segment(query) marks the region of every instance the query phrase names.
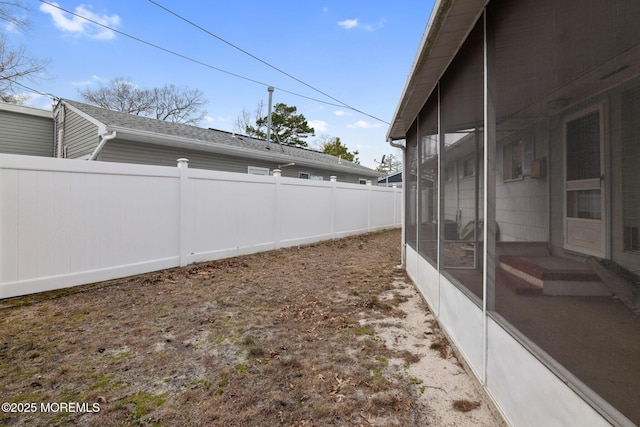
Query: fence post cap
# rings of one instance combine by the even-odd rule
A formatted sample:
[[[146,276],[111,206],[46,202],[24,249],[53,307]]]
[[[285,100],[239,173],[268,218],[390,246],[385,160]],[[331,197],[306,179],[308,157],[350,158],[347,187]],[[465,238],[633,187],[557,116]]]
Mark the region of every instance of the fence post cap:
[[[188,162],[190,161],[186,158],[181,158],[177,159],[177,166],[180,167],[188,167]]]
[[[333,182],[337,182],[337,176],[330,176],[330,181]]]
[[[273,176],[276,177],[280,177],[281,175],[281,170],[279,169],[274,169],[273,172]]]

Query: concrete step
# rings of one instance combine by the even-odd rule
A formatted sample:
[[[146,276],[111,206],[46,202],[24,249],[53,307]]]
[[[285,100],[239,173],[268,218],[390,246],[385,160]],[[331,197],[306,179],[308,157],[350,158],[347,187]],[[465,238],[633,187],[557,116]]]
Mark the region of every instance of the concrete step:
[[[611,296],[612,292],[600,279],[598,275],[585,263],[559,257],[547,256],[531,256],[503,255],[499,258],[499,267],[510,274],[526,282],[533,287],[539,289],[543,295],[574,296]]]
[[[496,271],[496,283],[503,285],[508,289],[518,295],[542,295],[543,289],[540,287],[531,283],[530,282],[515,275],[502,268],[498,268]]]

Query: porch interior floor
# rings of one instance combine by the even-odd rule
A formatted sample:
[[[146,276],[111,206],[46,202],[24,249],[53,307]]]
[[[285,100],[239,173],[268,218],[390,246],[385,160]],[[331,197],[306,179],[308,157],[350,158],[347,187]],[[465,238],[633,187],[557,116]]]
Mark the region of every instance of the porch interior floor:
[[[550,295],[532,287],[528,281],[496,266],[495,273],[495,300],[489,303],[489,307],[588,386],[619,410],[635,424],[640,425],[640,390],[637,380],[640,369],[640,358],[634,349],[640,340],[640,311],[628,309],[616,296],[572,295]],[[540,264],[545,263],[541,273],[557,278],[556,273],[569,279],[567,272],[574,271],[575,263],[558,258],[534,257],[522,256],[520,261],[527,261],[527,267],[540,268]],[[483,270],[457,269],[445,269],[447,273],[459,287],[465,288],[482,300],[483,296],[482,288]]]

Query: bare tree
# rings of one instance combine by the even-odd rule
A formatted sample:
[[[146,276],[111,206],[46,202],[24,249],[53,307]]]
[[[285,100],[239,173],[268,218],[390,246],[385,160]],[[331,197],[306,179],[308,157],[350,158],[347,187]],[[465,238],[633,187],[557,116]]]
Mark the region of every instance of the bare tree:
[[[249,112],[246,108],[243,108],[241,115],[236,119],[234,126],[234,130],[236,133],[245,134],[249,136],[257,137],[257,134],[251,134],[249,131],[257,128],[260,132],[264,129],[261,127],[257,127],[256,122],[261,119],[264,115],[264,103],[261,99],[253,112]]]
[[[152,91],[140,88],[132,83],[127,79],[122,77],[118,77],[95,89],[89,89],[81,90],[80,94],[85,101],[103,108],[138,115],[146,115],[150,112],[153,105],[153,95]]]
[[[197,89],[184,89],[167,84],[160,88],[146,89],[138,87],[129,80],[122,77],[117,77],[95,89],[86,89],[79,92],[83,99],[87,102],[107,109],[179,123],[195,125],[204,117],[205,113],[202,109],[206,102],[203,93]]]
[[[0,100],[6,102],[21,104],[26,98],[15,93],[17,88],[21,86],[20,81],[33,80],[43,72],[48,64],[48,60],[42,60],[30,57],[26,55],[24,47],[10,47],[8,41],[4,34],[0,34]],[[6,27],[12,27],[16,30],[25,31],[29,29],[29,22],[24,16],[29,9],[21,1],[0,1],[0,22],[4,22]]]
[[[0,21],[5,21],[7,25],[15,27],[21,30],[27,30],[29,26],[28,20],[20,16],[28,11],[28,7],[26,6],[20,1],[14,0],[16,1],[0,1]]]
[[[152,89],[153,109],[155,113],[155,118],[178,123],[193,124],[195,125],[203,119],[205,114],[201,108],[205,105],[204,94],[197,89],[180,89],[172,85],[166,85],[161,88],[156,88]]]
[[[395,155],[391,154],[383,155],[383,156],[376,170],[380,172],[387,174],[385,175],[390,175],[394,173],[402,171],[402,159]]]

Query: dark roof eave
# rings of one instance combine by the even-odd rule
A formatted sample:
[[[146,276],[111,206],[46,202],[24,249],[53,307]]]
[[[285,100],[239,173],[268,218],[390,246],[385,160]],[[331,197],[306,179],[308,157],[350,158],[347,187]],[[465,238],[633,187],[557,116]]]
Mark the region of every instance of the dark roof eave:
[[[484,9],[489,0],[437,0],[422,39],[397,107],[387,133],[387,140],[391,141],[405,139],[407,131],[422,107],[434,89],[437,83],[449,65]],[[437,57],[430,56],[434,50],[438,52]]]

